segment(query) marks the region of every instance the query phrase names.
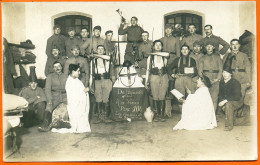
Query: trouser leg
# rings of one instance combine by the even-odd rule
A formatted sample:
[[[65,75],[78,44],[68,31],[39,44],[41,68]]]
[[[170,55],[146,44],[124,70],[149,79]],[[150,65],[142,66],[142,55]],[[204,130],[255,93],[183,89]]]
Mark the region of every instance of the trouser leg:
[[[161,117],[161,121],[165,121],[164,114],[165,116],[165,100],[160,100],[160,109]]]
[[[157,102],[158,104],[157,100],[153,100],[153,106],[154,110],[153,108],[154,116],[154,121],[156,122],[159,120],[157,119],[159,114],[158,113],[158,109]]]
[[[47,111],[46,112],[45,110],[44,115],[43,125],[37,129],[41,132],[46,132],[50,130],[51,128],[50,124],[51,122],[52,115],[51,112]]]

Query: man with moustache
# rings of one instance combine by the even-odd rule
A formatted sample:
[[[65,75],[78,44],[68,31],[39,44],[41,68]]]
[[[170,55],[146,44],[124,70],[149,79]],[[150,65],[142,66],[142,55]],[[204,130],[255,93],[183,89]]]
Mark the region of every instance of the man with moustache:
[[[203,45],[205,49],[206,45],[209,41],[212,42],[215,49],[216,50],[214,50],[216,54],[224,56],[228,49],[229,49],[230,45],[224,40],[220,37],[213,35],[212,31],[213,29],[212,25],[205,25],[204,28],[206,36],[202,39],[200,41]],[[220,44],[222,47],[222,48],[220,51],[219,48]]]
[[[47,104],[46,109],[44,113],[44,117],[43,124],[40,128],[39,126],[38,129],[40,132],[46,132],[50,130],[50,126],[52,115],[53,110],[57,107],[62,103],[67,103],[67,97],[65,88],[65,84],[68,76],[63,73],[62,72],[62,67],[61,63],[57,62],[54,62],[53,66],[55,72],[48,75],[46,79],[45,92],[45,93],[47,100]]]
[[[60,34],[61,30],[61,27],[58,25],[56,25],[53,27],[54,33],[49,39],[48,37],[46,49],[46,53],[48,57],[52,57],[52,49],[55,44],[56,46],[60,51],[60,55],[62,56],[65,56],[66,54],[65,49],[65,45],[66,37]]]
[[[47,60],[45,67],[45,75],[46,77],[50,74],[54,72],[53,62],[54,63],[55,61],[59,61],[57,62],[61,63],[62,66],[66,65],[65,64],[66,59],[65,56],[61,56],[60,53],[60,51],[56,46],[55,44],[52,49],[52,56],[50,56]]]

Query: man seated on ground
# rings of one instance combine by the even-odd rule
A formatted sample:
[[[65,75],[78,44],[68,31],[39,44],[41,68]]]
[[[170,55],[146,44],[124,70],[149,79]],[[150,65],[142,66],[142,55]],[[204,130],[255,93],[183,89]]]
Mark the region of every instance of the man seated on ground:
[[[42,121],[43,119],[43,115],[46,105],[46,97],[44,92],[43,89],[37,86],[38,85],[37,81],[37,77],[33,75],[29,77],[29,86],[22,89],[19,95],[27,100],[29,104],[28,108],[28,112],[24,112],[23,117],[24,123],[24,127],[28,127],[33,125],[34,123],[38,123]]]
[[[62,72],[62,67],[61,63],[57,62],[54,62],[53,67],[54,65],[54,70],[55,72],[48,75],[46,79],[45,92],[47,99],[47,104],[46,109],[44,113],[44,118],[43,125],[37,129],[42,132],[46,132],[50,130],[50,128],[49,126],[51,121],[52,115],[53,110],[57,107],[62,103],[67,103],[67,97],[65,89],[65,84],[68,76],[63,73]]]
[[[230,131],[233,129],[234,121],[234,112],[240,108],[243,104],[242,98],[241,95],[241,85],[236,79],[232,78],[232,71],[230,65],[230,61],[226,61],[224,65],[223,72],[223,78],[220,82],[219,87],[219,104],[218,104],[225,113],[226,117],[225,118],[225,131]]]

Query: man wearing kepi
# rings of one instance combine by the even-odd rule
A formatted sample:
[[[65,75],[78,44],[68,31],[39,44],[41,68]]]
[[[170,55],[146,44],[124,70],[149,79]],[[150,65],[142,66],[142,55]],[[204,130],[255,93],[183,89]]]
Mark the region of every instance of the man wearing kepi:
[[[220,82],[219,87],[219,106],[225,111],[226,117],[225,127],[225,131],[230,131],[233,129],[234,121],[234,111],[240,108],[243,104],[243,102],[241,98],[241,86],[239,82],[236,79],[232,78],[232,70],[230,64],[231,66],[231,62],[230,60],[226,60],[226,61],[223,68],[223,78]]]
[[[142,40],[141,35],[144,30],[139,26],[138,27],[137,21],[138,23],[138,18],[136,17],[132,17],[131,20],[131,26],[128,26],[128,24],[124,22],[122,22],[119,28],[118,33],[119,35],[123,35],[127,34],[127,43],[125,51],[124,61],[125,61],[129,60],[132,64],[133,63],[139,58],[137,57],[136,57],[138,53],[137,51],[139,44]]]
[[[55,44],[60,51],[60,55],[62,56],[65,56],[65,45],[66,37],[60,34],[61,30],[61,27],[58,25],[56,25],[53,27],[54,33],[49,39],[48,37],[46,49],[46,53],[48,57],[52,57],[52,49]]]
[[[64,68],[64,72],[67,77],[69,74],[69,65],[72,64],[79,64],[80,68],[81,75],[80,73],[79,78],[81,80],[85,87],[88,87],[89,85],[89,65],[86,59],[82,57],[79,56],[80,50],[79,46],[77,45],[72,45],[71,47],[71,51],[73,56],[67,59]]]
[[[225,54],[229,48],[230,46],[227,42],[220,37],[213,35],[212,31],[213,29],[214,28],[210,25],[205,25],[204,28],[206,36],[206,37],[199,41],[204,45],[202,46],[206,47],[206,45],[209,41],[213,43],[213,45],[215,48],[216,55],[217,54],[221,55],[225,55]],[[222,48],[220,51],[219,48],[220,44],[222,47]]]
[[[49,126],[51,121],[52,113],[55,108],[62,103],[67,103],[67,97],[65,89],[65,84],[68,76],[63,73],[62,72],[62,67],[60,63],[58,62],[54,62],[53,67],[54,65],[54,70],[55,72],[48,75],[46,79],[45,92],[47,100],[47,104],[46,109],[44,113],[44,117],[43,126],[42,126],[37,129],[40,131],[45,132],[50,130]]]
[[[109,110],[109,96],[112,89],[112,81],[115,82],[114,70],[112,64],[110,60],[110,56],[105,55],[105,50],[103,45],[99,45],[98,44],[97,49],[98,55],[94,54],[90,64],[90,66],[91,72],[90,70],[91,76],[90,83],[90,87],[94,89],[94,95],[95,95],[98,112],[98,119],[95,123],[105,122],[109,122],[111,121],[107,119]]]
[[[219,91],[219,82],[221,78],[222,74],[223,66],[222,61],[220,58],[220,56],[215,53],[214,52],[215,47],[213,42],[209,40],[205,45],[207,53],[202,57],[200,59],[198,68],[198,72],[199,76],[202,76],[204,74],[210,79],[212,86],[213,87],[209,88],[209,91],[211,95],[214,106],[215,112],[217,108],[218,95]]]
[[[231,53],[229,53],[226,59],[229,60],[231,60],[231,66],[233,78],[239,81],[241,85],[241,91],[243,100],[246,92],[246,89],[251,86],[251,81],[252,77],[251,72],[251,64],[249,60],[247,55],[242,52],[239,51],[240,44],[238,39],[234,39],[230,41],[231,47]]]
[[[159,40],[154,40],[153,45],[154,50],[153,54],[148,57],[147,62],[147,69],[145,86],[147,89],[149,84],[151,85],[150,86],[152,94],[154,107],[158,114],[158,119],[161,121],[165,121],[164,117],[165,111],[165,98],[168,87],[168,80],[169,82],[167,71],[167,58],[169,55],[169,53],[162,52],[163,43]]]

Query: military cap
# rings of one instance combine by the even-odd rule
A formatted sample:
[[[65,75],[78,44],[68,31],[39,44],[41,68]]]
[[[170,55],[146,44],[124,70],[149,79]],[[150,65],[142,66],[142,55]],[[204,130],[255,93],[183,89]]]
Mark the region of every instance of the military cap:
[[[205,46],[210,45],[214,46],[214,42],[210,41],[209,39],[207,42],[206,40]]]
[[[93,29],[93,31],[96,30],[100,30],[101,32],[101,26],[97,25],[99,26],[95,26]]]
[[[196,40],[193,44],[193,46],[200,45],[198,46],[202,46],[202,43],[200,41]]]
[[[71,50],[76,49],[80,50],[79,45],[72,45],[71,48]]]
[[[168,24],[166,24],[165,27],[165,29],[169,28],[172,29],[172,25]]]
[[[52,50],[55,49],[61,50],[55,45],[52,45]]]
[[[60,25],[56,24],[57,25],[54,25],[53,29],[59,28],[60,29],[61,29]]]
[[[113,31],[111,30],[109,30],[105,32],[105,35],[108,35],[106,34],[112,33],[113,35]]]
[[[69,27],[68,30],[68,32],[73,31],[75,31],[74,27]]]

